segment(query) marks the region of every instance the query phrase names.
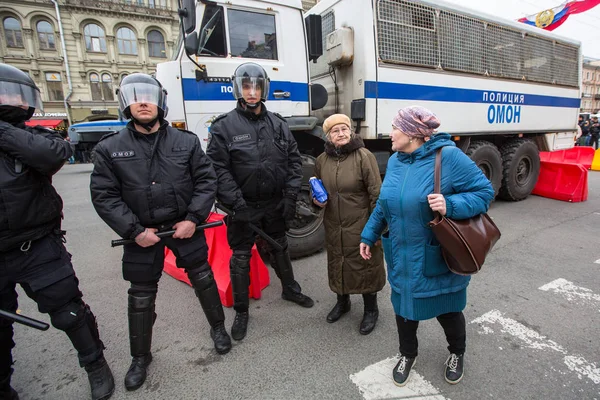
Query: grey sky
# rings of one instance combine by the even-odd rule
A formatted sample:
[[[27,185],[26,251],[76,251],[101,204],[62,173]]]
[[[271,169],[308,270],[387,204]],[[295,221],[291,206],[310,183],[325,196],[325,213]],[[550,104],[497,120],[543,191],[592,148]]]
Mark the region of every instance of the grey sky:
[[[553,31],[553,33],[571,38],[582,42],[584,56],[600,59],[600,5],[583,13],[571,15],[564,24]],[[525,16],[537,13],[546,9],[552,8],[561,4],[566,0],[444,0],[447,2],[458,4],[462,6],[478,10],[506,19],[516,20]]]

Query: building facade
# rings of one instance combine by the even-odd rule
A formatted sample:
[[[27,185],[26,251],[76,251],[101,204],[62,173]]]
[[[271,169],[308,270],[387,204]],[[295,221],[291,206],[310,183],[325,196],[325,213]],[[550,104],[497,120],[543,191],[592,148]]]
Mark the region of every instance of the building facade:
[[[171,58],[176,49],[179,32],[176,0],[59,0],[55,3],[50,0],[3,0],[0,6],[0,62],[9,64],[29,73],[40,89],[44,106],[44,114],[38,113],[33,117],[49,127],[60,121],[61,126],[86,120],[116,118],[118,114],[118,105],[115,90],[123,76],[136,72],[154,73],[157,64]]]
[[[582,70],[582,87],[581,112],[589,112],[595,114],[599,113],[600,107],[600,60],[584,59]]]

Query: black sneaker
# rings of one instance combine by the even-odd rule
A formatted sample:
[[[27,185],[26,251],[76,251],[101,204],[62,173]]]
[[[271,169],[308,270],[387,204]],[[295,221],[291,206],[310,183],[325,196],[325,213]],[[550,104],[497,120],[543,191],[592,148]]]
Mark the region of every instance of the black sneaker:
[[[411,358],[401,355],[399,361],[394,368],[393,373],[393,379],[396,386],[402,387],[406,385],[408,381],[409,375],[413,366],[414,366],[416,358]]]
[[[445,378],[446,381],[451,384],[455,384],[459,383],[462,379],[464,375],[464,354],[456,355],[458,354],[451,353],[446,361]]]

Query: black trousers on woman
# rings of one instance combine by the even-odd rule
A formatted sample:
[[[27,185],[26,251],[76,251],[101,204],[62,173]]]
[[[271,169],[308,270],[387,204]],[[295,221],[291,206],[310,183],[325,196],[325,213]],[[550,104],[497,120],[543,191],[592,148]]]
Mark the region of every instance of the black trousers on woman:
[[[449,345],[448,350],[452,353],[459,355],[464,354],[466,347],[466,324],[464,316],[462,312],[455,312],[440,315],[436,318],[443,328]],[[417,332],[419,321],[414,321],[406,319],[396,314],[396,320],[398,331],[400,347],[400,354],[413,359],[418,355],[418,345]]]

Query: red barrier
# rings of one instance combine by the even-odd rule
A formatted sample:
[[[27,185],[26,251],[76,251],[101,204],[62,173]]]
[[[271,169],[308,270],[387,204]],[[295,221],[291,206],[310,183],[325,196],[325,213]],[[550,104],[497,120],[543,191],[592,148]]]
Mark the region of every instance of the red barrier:
[[[559,200],[573,202],[577,202],[586,201],[588,196],[588,181],[587,176],[588,172],[586,168],[580,164],[565,163],[546,161],[540,161],[540,174],[537,182],[532,194]]]
[[[540,152],[540,161],[549,161],[563,163],[582,164],[586,169],[590,169],[594,158],[595,151],[593,147],[585,146],[577,146],[570,149],[550,152]]]
[[[218,227],[205,230],[205,234],[208,247],[208,261],[211,266],[216,283],[218,288],[221,301],[224,306],[229,307],[233,305],[232,289],[231,285],[230,276],[229,262],[232,252],[228,245],[227,240],[226,226],[224,225]],[[270,281],[269,272],[261,258],[256,247],[257,246],[253,246],[250,264],[250,279],[249,294],[251,298],[260,299],[262,289],[269,285]],[[164,271],[175,279],[185,282],[189,285],[190,283],[185,270],[176,266],[176,262],[174,254],[169,250],[165,248],[165,260]],[[212,212],[207,221],[211,222],[222,220],[224,216]]]

